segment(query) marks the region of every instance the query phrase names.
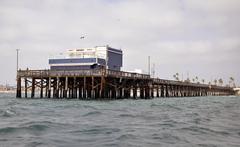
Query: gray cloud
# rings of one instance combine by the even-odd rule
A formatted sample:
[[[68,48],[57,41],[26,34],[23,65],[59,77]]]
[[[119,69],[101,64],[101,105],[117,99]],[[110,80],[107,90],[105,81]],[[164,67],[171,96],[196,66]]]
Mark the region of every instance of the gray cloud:
[[[240,1],[236,0],[204,0],[200,1],[184,0],[146,0],[141,1],[133,0],[129,1],[125,0],[118,1],[108,0],[92,0],[88,1],[78,0],[66,1],[68,0],[22,0],[18,1],[12,0],[0,0],[0,65],[4,68],[1,73],[0,83],[9,82],[14,84],[15,76],[16,48],[21,48],[20,58],[21,68],[48,68],[47,61],[49,56],[65,51],[65,49],[81,47],[89,47],[108,44],[114,47],[123,49],[125,54],[124,57],[124,70],[132,70],[139,68],[145,70],[147,69],[147,57],[149,54],[156,66],[157,77],[166,78],[171,78],[175,72],[183,73],[185,78],[188,71],[192,77],[196,75],[208,80],[222,77],[227,81],[229,76],[234,76],[239,83],[239,77],[240,71],[238,67],[240,51],[240,35],[238,14],[240,13]],[[85,40],[80,40],[80,35],[86,35]]]

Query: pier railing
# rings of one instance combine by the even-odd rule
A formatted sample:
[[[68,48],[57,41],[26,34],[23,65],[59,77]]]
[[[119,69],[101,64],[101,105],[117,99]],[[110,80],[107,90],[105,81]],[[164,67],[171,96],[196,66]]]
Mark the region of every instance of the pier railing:
[[[152,80],[154,81],[153,82],[158,84],[175,85],[190,86],[195,87],[193,86],[202,87],[208,87],[210,86],[206,84],[196,83],[192,83],[188,82],[178,81],[171,80],[161,79],[156,78]]]
[[[153,81],[153,83],[158,84],[170,85],[174,85],[189,86],[193,87],[206,88],[210,88],[225,89],[233,89],[230,87],[220,86],[214,85],[204,84],[198,83],[194,83],[179,81],[170,80],[162,79],[154,78]]]
[[[142,74],[127,72],[119,71],[107,70],[106,73],[107,76],[122,77],[126,78],[130,78],[145,79],[150,79],[150,75]]]
[[[18,72],[18,76],[23,77],[55,77],[72,76],[101,76],[102,74],[102,72],[98,70],[74,70],[70,71],[64,70],[19,70]]]
[[[21,77],[62,77],[69,76],[67,77],[76,76],[110,76],[122,78],[134,78],[145,79],[149,79],[150,77],[149,75],[143,74],[133,73],[120,71],[108,70],[100,69],[96,69],[94,70],[19,70],[18,72],[18,76]]]

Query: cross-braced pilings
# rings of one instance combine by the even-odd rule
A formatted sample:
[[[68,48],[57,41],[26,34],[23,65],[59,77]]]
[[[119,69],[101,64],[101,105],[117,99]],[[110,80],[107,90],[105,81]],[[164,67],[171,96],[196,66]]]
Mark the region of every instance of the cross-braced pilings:
[[[94,99],[105,99],[140,98],[145,99],[157,97],[187,97],[217,95],[230,95],[234,94],[233,88],[202,84],[190,83],[152,78],[151,79],[149,75],[133,73],[118,71],[107,70],[103,69],[97,69],[93,70],[75,70],[71,71],[47,70],[19,70],[17,77],[17,97],[20,98],[24,96],[25,98],[29,97],[33,98],[35,97],[44,98],[63,98]]]

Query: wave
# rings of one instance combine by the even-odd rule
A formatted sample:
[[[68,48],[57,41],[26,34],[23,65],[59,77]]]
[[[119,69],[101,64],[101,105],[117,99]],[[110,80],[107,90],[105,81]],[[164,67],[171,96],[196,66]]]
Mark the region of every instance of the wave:
[[[16,115],[18,113],[16,111],[9,109],[5,110],[0,110],[0,117],[11,117]]]
[[[116,128],[111,128],[103,126],[95,126],[90,128],[86,128],[79,130],[70,131],[67,133],[74,134],[86,134],[91,135],[106,134],[110,134],[115,133],[120,131],[120,129]]]
[[[19,132],[23,132],[27,131],[36,132],[43,131],[49,128],[47,127],[49,126],[44,125],[40,125],[40,124],[38,125],[31,125],[27,127],[10,127],[0,128],[0,134],[4,135],[7,134],[11,134]]]
[[[127,117],[132,118],[136,117],[136,115],[128,114],[119,114],[119,117]]]
[[[95,116],[100,115],[103,113],[99,111],[92,111],[90,112],[89,112],[83,115],[83,117],[91,116]]]
[[[95,107],[90,105],[83,105],[83,108],[88,109],[90,109],[88,108],[95,110],[99,110]]]
[[[50,129],[61,128],[61,126],[65,126],[65,124],[52,122],[50,121],[42,121],[36,122],[38,121],[31,121],[33,122],[29,122],[21,124],[17,126],[11,127],[10,126],[6,127],[0,128],[0,134],[5,134],[23,132],[28,132],[32,134],[40,133],[44,131],[46,131]]]
[[[121,141],[132,139],[137,139],[137,136],[132,134],[124,134],[115,139]]]
[[[201,135],[205,134],[218,135],[222,135],[227,136],[231,134],[225,131],[214,130],[214,129],[203,127],[191,126],[189,127],[182,128],[179,130],[184,130],[192,132],[192,134],[197,134]]]

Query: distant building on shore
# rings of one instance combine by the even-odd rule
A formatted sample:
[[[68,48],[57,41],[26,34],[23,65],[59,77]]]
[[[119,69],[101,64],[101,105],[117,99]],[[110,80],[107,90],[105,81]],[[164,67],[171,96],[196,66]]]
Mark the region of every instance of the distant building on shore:
[[[53,70],[71,70],[92,69],[98,69],[103,67],[107,69],[113,70],[120,71],[123,63],[123,54],[122,50],[113,48],[108,46],[97,46],[93,48],[85,48],[71,49],[67,51],[65,56],[63,57],[58,57],[50,58],[49,61],[50,69]]]
[[[238,88],[234,88],[234,90],[237,96],[238,94],[240,97],[240,87]]]
[[[15,92],[16,88],[12,86],[4,85],[0,85],[0,92],[4,92],[13,91]]]

